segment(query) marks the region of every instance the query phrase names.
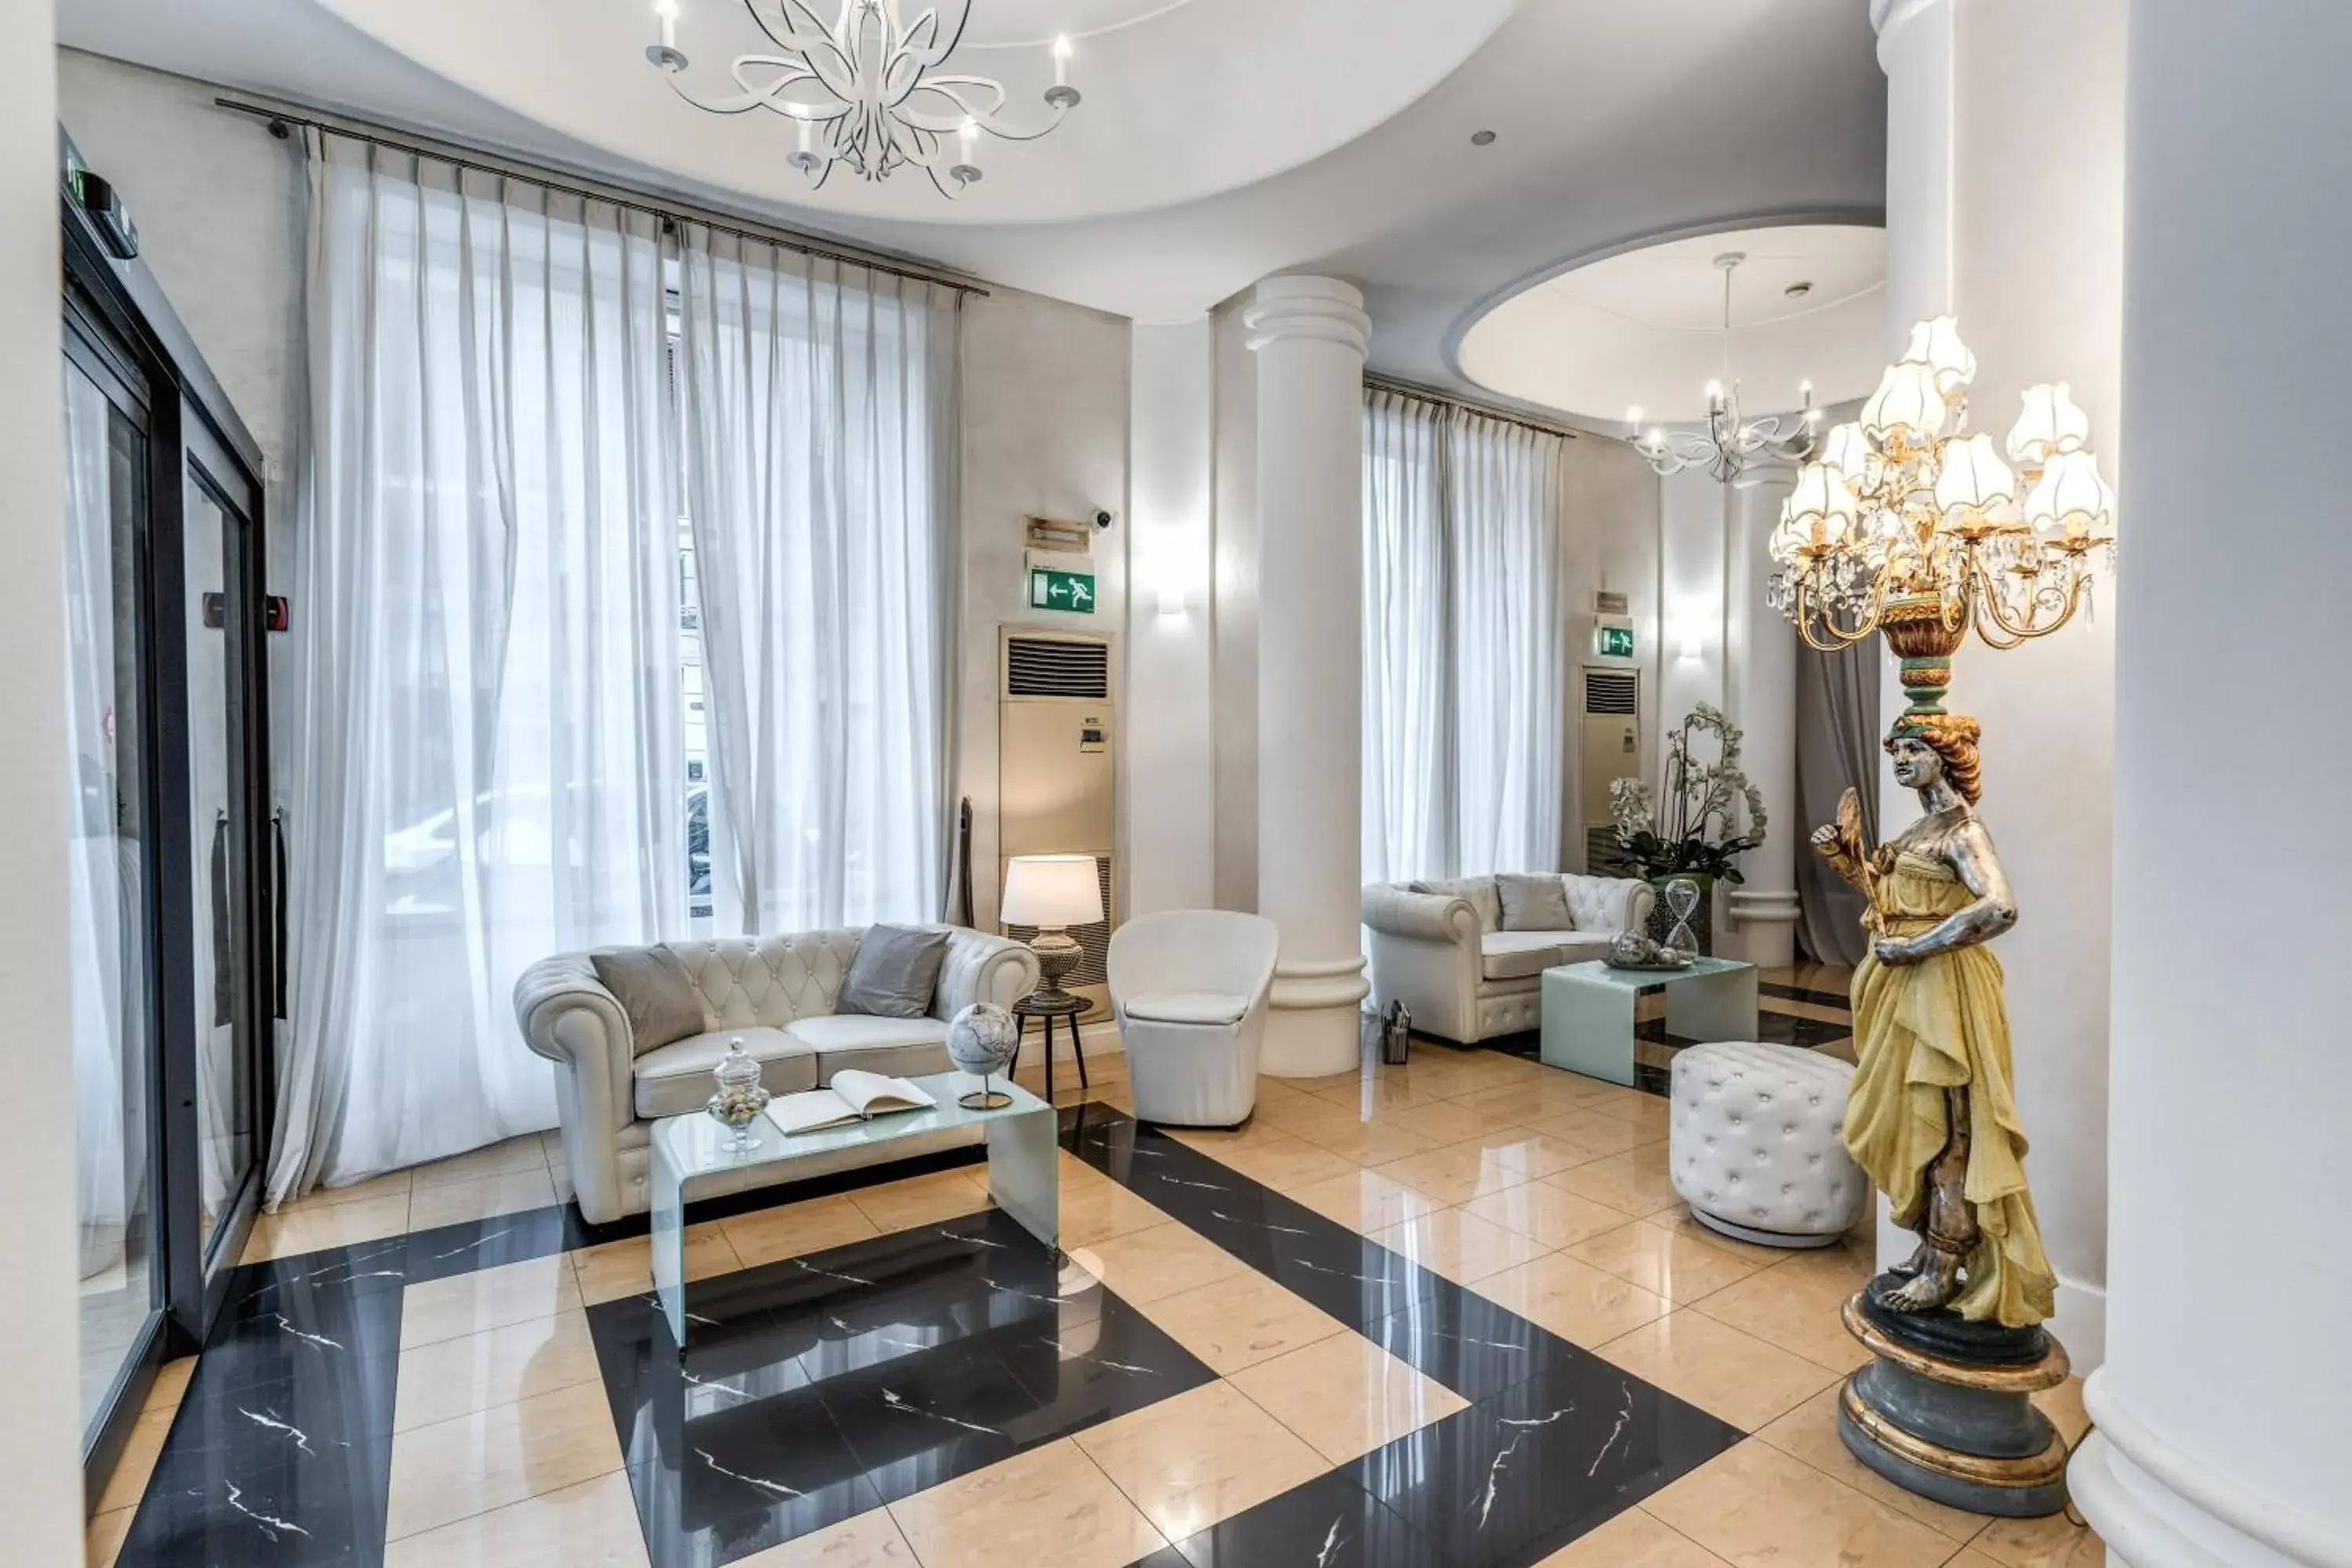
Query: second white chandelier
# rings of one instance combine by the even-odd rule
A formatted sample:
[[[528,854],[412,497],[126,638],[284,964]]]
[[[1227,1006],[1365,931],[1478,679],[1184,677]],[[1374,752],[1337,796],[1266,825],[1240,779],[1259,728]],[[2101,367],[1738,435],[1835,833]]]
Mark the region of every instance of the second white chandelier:
[[[828,26],[806,0],[740,0],[774,50],[738,56],[730,68],[737,92],[712,99],[697,98],[678,79],[689,61],[677,46],[678,0],[654,0],[659,37],[646,53],[685,100],[710,113],[733,114],[765,109],[796,122],[798,142],[787,160],[820,187],[836,164],[876,182],[908,165],[922,169],[943,195],[952,197],[982,177],[976,149],[982,133],[1007,141],[1033,141],[1053,131],[1081,97],[1068,82],[1070,40],[1058,37],[1051,47],[1055,81],[1042,95],[1047,112],[1032,124],[1006,118],[1007,89],[992,78],[940,70],[958,47],[970,16],[971,0],[955,6],[952,26],[935,6],[903,21],[902,0],[838,0],[839,13]]]

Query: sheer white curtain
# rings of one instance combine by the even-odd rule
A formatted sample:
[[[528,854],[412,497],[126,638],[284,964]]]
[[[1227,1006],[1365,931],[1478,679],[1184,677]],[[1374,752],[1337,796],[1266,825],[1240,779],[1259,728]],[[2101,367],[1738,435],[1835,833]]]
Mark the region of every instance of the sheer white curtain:
[[[957,635],[952,468],[958,300],[950,290],[688,226],[681,239],[681,342],[688,498],[697,560],[712,749],[711,856],[718,919],[754,932],[938,918],[945,884],[950,657]]]
[[[1457,852],[1462,874],[1552,869],[1560,867],[1566,644],[1559,593],[1562,437],[1458,410],[1448,433],[1448,537],[1453,546],[1453,709],[1455,718]]]
[[[1365,395],[1363,878],[1371,882],[1559,867],[1568,650],[1560,588],[1563,437],[1428,400],[1369,387]]]
[[[311,143],[308,294],[310,451],[299,536],[295,803],[289,814],[292,1025],[270,1198],[430,1159],[554,1123],[551,1069],[520,1041],[509,994],[520,968],[554,952],[684,933],[688,865],[676,467],[661,239],[655,218],[330,136]]]
[[[1364,521],[1362,874],[1368,883],[1452,876],[1455,868],[1449,644],[1452,616],[1444,524],[1444,411],[1440,405],[1369,388],[1365,395]]]

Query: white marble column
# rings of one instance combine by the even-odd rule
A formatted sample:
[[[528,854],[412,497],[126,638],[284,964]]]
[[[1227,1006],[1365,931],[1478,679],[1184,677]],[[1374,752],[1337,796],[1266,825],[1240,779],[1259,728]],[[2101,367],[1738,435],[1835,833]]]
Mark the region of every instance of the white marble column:
[[[2124,0],[1873,0],[1880,60],[1888,77],[1887,238],[1888,357],[1901,352],[1909,322],[1950,311],[1980,367],[1969,395],[1970,425],[2003,439],[2028,384],[2065,380],[2093,422],[2093,441],[2110,477],[2137,437],[2121,422]],[[2031,1146],[2028,1166],[2048,1255],[2060,1280],[2053,1327],[2084,1371],[2102,1360],[2106,1278],[2108,957],[2116,616],[2112,583],[2101,582],[2091,611],[2054,635],[2013,651],[1998,651],[1972,637],[1957,655],[1949,705],[1982,723],[1983,813],[2018,897],[2021,922],[1991,949],[2005,967],[2018,1104]],[[1916,814],[1916,798],[1881,773],[1881,832],[1891,837]],[[2133,571],[2131,485],[2119,499],[2123,574]],[[1889,664],[1881,710],[1891,718],[1905,705]]]
[[[1727,595],[1725,678],[1727,712],[1744,733],[1742,766],[1761,795],[1769,819],[1765,843],[1741,858],[1744,884],[1726,890],[1730,942],[1719,944],[1717,952],[1765,967],[1790,963],[1799,910],[1795,874],[1797,847],[1811,826],[1798,818],[1795,782],[1795,687],[1797,633],[1786,617],[1765,602],[1772,564],[1768,543],[1782,501],[1793,485],[1793,470],[1776,465],[1749,469],[1727,492],[1725,508]]]
[[[1359,291],[1344,282],[1316,277],[1275,277],[1259,283],[1245,320],[1257,362],[1258,513],[1260,542],[1258,910],[1281,927],[1281,942],[1261,1070],[1277,1077],[1314,1077],[1349,1070],[1359,1061],[1359,1006],[1367,992],[1359,926],[1361,694],[1361,375],[1370,329]]]
[[[0,10],[0,463],[10,478],[0,489],[0,565],[24,589],[0,633],[0,721],[10,740],[0,766],[0,884],[9,890],[0,920],[0,992],[10,998],[10,1025],[0,1043],[0,1070],[9,1086],[12,1130],[0,1142],[0,1340],[10,1345],[7,1418],[0,1423],[0,1511],[7,1519],[6,1562],[71,1564],[82,1561],[79,1405],[76,1363],[75,1142],[68,947],[61,912],[67,906],[68,761],[65,712],[64,552],[56,55],[51,6],[17,4]]]
[[[2352,57],[2352,9],[2317,0],[2249,7],[2135,0],[2130,36],[2125,401],[2133,420],[2119,487],[2128,504],[2118,596],[2108,1356],[2085,1390],[2096,1427],[2073,1461],[2069,1485],[2119,1568],[2352,1564],[2352,1343],[2344,1326],[2352,1278],[2340,1196],[2352,1083],[2341,968],[2352,921],[2330,839],[2352,759],[2352,713],[2340,672],[2352,550],[2337,458],[2300,452],[2297,435],[2352,425],[2352,299],[2343,281],[2352,237],[2352,145],[2342,134],[2342,63]],[[2246,832],[2271,835],[2274,853],[2235,847]],[[2247,952],[2283,954],[2272,969]]]

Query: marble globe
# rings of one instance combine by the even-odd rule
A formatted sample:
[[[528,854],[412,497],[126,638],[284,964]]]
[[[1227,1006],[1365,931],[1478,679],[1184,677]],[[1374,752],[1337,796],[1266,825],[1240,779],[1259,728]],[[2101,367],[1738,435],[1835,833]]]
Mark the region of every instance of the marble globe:
[[[982,1078],[1001,1074],[1014,1058],[1019,1047],[1019,1031],[1013,1016],[1005,1007],[984,1002],[965,1006],[950,1020],[946,1050],[956,1069]]]

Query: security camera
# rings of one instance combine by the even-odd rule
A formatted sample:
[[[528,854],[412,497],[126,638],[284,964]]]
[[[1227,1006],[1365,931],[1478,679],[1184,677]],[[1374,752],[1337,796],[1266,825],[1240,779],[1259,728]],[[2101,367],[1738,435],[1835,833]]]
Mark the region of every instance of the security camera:
[[[1097,531],[1107,531],[1112,527],[1115,521],[1115,514],[1108,509],[1098,509],[1092,513],[1092,523]]]

